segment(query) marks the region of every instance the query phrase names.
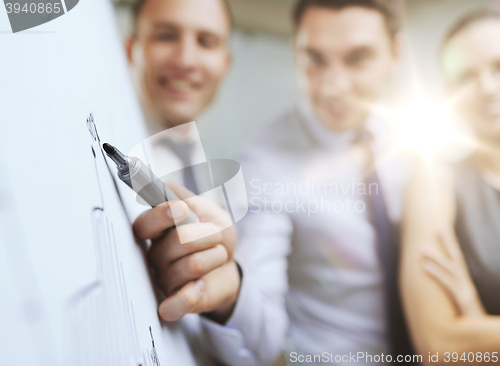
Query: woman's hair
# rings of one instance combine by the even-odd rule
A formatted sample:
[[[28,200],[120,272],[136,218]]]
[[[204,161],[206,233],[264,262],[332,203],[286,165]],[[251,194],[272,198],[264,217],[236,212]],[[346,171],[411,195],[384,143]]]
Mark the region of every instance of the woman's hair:
[[[500,20],[500,12],[496,10],[490,9],[478,9],[464,14],[460,18],[456,20],[448,30],[442,42],[441,47],[441,53],[450,41],[459,34],[471,26],[481,21],[494,19],[495,20]]]

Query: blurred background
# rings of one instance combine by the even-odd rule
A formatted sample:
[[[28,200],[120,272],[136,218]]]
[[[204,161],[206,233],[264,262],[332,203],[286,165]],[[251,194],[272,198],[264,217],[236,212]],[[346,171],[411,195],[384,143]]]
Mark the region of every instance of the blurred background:
[[[270,122],[300,98],[291,50],[292,27],[290,18],[294,0],[228,0],[232,10],[236,27],[232,39],[232,48],[234,59],[233,67],[213,106],[197,121],[207,156],[211,158],[234,158],[242,146],[251,135],[265,124]],[[404,38],[405,42],[404,55],[399,71],[387,96],[388,102],[399,103],[411,99],[416,79],[427,99],[439,101],[446,97],[439,70],[437,57],[440,44],[446,30],[462,14],[473,9],[492,7],[500,8],[500,0],[405,0],[405,11]],[[130,7],[133,0],[118,0],[116,4],[116,13],[119,28],[124,40],[131,30]],[[284,359],[280,359],[275,365],[284,365]]]
[[[233,67],[214,104],[197,122],[202,136],[207,156],[211,158],[233,158],[249,136],[263,125],[271,121],[300,98],[291,50],[291,40],[292,28],[290,19],[294,0],[228,0],[232,10],[236,27],[232,40],[232,49],[234,57]],[[441,40],[445,31],[454,20],[463,13],[471,9],[498,6],[500,1],[496,0],[406,0],[405,23],[406,34],[405,55],[392,89],[388,98],[400,101],[410,97],[412,89],[412,75],[416,76],[426,95],[438,99],[442,97],[443,93],[437,61],[437,54]],[[134,0],[118,0],[116,4],[117,22],[124,39],[129,33],[131,27],[130,12],[130,5]]]

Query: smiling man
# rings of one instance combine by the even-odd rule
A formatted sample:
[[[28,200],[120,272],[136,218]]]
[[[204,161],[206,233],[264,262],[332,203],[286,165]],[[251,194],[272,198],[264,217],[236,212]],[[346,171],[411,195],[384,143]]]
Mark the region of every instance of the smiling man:
[[[412,357],[397,292],[399,239],[397,233],[408,166],[404,158],[389,156],[395,140],[391,123],[376,115],[375,104],[382,97],[398,64],[400,51],[400,2],[396,0],[297,0],[294,13],[295,34],[293,45],[303,100],[251,140],[240,159],[248,181],[250,211],[238,226],[240,239],[235,254],[244,272],[238,302],[227,326],[240,330],[257,364],[270,362],[282,346],[289,364],[319,365],[324,364],[346,365],[356,363],[365,365],[386,364]]]
[[[302,1],[295,10],[295,20],[298,26],[295,41],[295,52],[300,70],[303,89],[316,113],[326,127],[331,130],[342,131],[353,129],[362,129],[370,113],[373,102],[380,97],[382,89],[386,87],[387,78],[394,68],[399,50],[395,19],[391,18],[388,6],[384,9],[384,1]],[[338,5],[339,11],[324,11],[329,8],[334,8],[334,4]]]
[[[231,20],[229,10],[224,0],[138,0],[134,6],[134,33],[128,40],[126,46],[127,55],[132,68],[133,74],[150,127],[154,132],[193,121],[201,113],[206,109],[213,100],[222,81],[227,73],[231,63],[231,56],[228,46],[231,30]]]
[[[197,132],[192,123],[212,102],[231,65],[231,57],[229,46],[232,24],[230,11],[225,0],[137,0],[133,7],[133,33],[126,42],[126,52],[136,88],[138,92],[150,137],[147,141],[150,161],[156,167],[170,174],[169,179],[175,180],[196,193],[206,192],[207,183],[203,176],[199,176],[191,166],[206,160]],[[202,326],[213,326],[224,321],[232,311],[238,293],[240,276],[237,266],[232,258],[236,237],[234,226],[194,243],[180,245],[176,230],[170,230],[167,236],[165,231],[188,210],[182,202],[173,205],[169,202],[139,215],[134,224],[134,231],[138,238],[151,239],[152,244],[148,254],[157,282],[165,297],[157,311],[166,321],[177,321],[187,313],[205,313],[202,320],[196,315],[185,316],[181,323],[188,336],[192,336],[191,341],[198,365],[212,365],[209,347],[204,347]],[[227,213],[210,200],[196,197],[199,207],[191,207],[200,219],[201,223],[189,225],[188,233],[200,237],[207,236],[206,232],[231,221]],[[166,134],[159,133],[175,127]],[[225,198],[213,197],[216,201]]]

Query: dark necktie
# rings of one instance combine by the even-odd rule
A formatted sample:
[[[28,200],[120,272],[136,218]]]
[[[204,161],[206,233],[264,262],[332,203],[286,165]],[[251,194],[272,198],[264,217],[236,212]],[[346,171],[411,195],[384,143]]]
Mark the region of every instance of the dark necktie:
[[[168,140],[167,144],[178,158],[180,159],[183,165],[183,185],[188,189],[195,194],[199,194],[197,187],[194,175],[194,170],[192,164],[191,156],[192,152],[192,145],[188,143],[181,143]]]
[[[377,250],[383,273],[387,325],[390,350],[395,362],[397,355],[414,355],[407,329],[402,307],[398,283],[399,273],[399,249],[400,245],[397,233],[389,218],[382,188],[376,169],[375,159],[370,144],[373,138],[369,133],[365,131],[360,138],[360,142],[365,150],[367,157],[367,166],[365,178],[365,184],[369,187],[377,187],[367,195],[367,207],[369,214],[370,221],[375,229],[377,240]]]

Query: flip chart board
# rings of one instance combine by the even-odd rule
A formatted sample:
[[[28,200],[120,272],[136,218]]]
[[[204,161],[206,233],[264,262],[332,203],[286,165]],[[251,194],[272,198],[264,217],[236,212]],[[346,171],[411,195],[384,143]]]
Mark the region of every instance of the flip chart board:
[[[134,193],[116,179],[115,171],[102,151],[102,143],[110,141],[126,152],[146,137],[139,106],[130,82],[124,52],[116,28],[111,1],[103,0],[83,0],[62,16],[25,31],[12,33],[7,12],[0,9],[0,148],[0,364],[7,365],[177,365],[196,365],[180,323],[162,324],[157,316],[157,302],[140,245],[134,241],[127,205],[136,203]]]

